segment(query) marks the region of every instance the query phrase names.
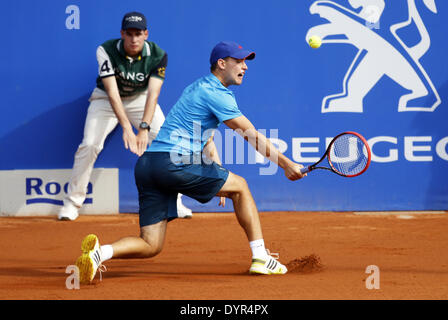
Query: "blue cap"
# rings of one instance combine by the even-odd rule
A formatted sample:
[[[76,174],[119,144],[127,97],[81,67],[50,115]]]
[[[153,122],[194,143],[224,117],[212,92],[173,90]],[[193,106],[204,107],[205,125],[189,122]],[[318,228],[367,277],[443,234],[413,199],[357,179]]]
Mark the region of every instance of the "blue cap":
[[[211,65],[215,64],[219,59],[223,59],[227,57],[231,57],[237,59],[242,59],[251,60],[255,58],[255,52],[250,51],[246,50],[240,45],[234,42],[230,41],[224,41],[217,44],[213,49],[211,53],[210,60]]]
[[[124,15],[122,22],[122,30],[133,29],[146,30],[147,28],[147,22],[145,17],[142,13],[136,12],[130,12]]]

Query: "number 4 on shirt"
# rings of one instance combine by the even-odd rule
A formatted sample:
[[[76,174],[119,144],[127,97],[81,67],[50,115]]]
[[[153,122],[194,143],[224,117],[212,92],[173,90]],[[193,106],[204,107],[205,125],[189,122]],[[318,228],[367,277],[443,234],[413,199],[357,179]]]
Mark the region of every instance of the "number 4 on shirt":
[[[105,60],[100,69],[101,73],[108,73],[110,72],[110,68],[108,62],[108,60]]]

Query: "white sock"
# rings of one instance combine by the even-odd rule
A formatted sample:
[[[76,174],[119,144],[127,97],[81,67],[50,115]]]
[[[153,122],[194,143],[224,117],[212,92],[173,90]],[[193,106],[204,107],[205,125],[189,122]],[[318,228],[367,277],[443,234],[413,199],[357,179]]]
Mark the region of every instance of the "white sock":
[[[252,251],[252,254],[253,258],[263,258],[267,257],[267,253],[265,247],[264,241],[263,239],[259,239],[257,240],[256,240],[249,242],[250,247]]]
[[[100,247],[101,253],[101,262],[107,261],[113,257],[113,249],[112,245],[104,245]]]

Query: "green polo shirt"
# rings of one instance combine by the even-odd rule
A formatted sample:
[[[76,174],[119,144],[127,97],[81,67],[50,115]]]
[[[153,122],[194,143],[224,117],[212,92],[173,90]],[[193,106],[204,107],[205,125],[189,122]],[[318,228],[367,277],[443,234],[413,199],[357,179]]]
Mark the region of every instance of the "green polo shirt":
[[[161,79],[165,79],[165,72],[167,64],[167,55],[165,51],[159,47],[153,42],[146,41],[140,56],[134,59],[127,56],[124,50],[122,38],[107,41],[97,48],[97,58],[99,66],[99,74],[97,78],[97,87],[105,91],[102,78],[111,76],[115,76],[119,90],[120,96],[125,97],[134,95],[147,90],[149,79],[151,77],[156,77]]]

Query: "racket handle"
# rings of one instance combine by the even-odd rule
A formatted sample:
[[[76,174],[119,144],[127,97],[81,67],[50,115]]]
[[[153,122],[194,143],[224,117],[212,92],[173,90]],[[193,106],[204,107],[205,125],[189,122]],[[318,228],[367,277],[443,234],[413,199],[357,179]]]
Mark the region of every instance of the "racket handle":
[[[306,166],[308,167],[301,168],[300,171],[302,174],[303,174],[307,173],[311,171],[310,168],[310,166]]]

